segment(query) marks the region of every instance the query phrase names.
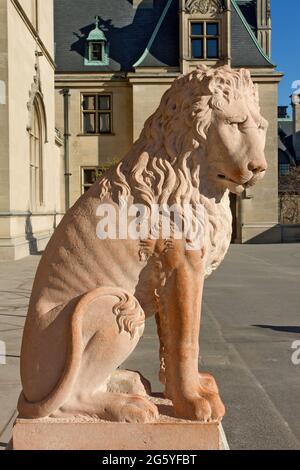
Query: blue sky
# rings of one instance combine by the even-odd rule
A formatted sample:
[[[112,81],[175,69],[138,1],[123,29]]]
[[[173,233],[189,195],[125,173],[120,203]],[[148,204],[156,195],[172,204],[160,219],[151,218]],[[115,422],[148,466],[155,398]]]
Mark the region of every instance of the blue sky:
[[[290,105],[290,99],[289,97],[292,93],[292,83],[298,79],[300,83],[300,0],[271,0],[273,38],[272,43],[272,56],[273,60],[277,65],[277,70],[286,74],[279,87],[279,105]]]

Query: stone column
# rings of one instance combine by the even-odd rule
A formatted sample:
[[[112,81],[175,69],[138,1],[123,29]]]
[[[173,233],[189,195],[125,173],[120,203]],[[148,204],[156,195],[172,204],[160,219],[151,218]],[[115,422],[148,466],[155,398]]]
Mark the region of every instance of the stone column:
[[[266,54],[270,57],[271,55],[271,34],[272,30],[271,25],[271,11],[270,0],[257,0],[257,21],[258,41]]]

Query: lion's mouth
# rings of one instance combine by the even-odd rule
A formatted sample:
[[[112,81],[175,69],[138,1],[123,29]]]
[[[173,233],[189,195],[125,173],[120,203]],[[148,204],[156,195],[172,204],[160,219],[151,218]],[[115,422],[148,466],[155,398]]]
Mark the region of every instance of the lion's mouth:
[[[238,182],[225,176],[224,174],[219,174],[217,175],[219,180],[222,181],[223,185],[225,185],[229,191],[236,194],[240,194],[246,189],[253,186],[259,181],[263,178],[266,172],[265,171],[257,174],[253,176],[250,180],[242,182],[242,181]]]
[[[218,177],[219,178],[225,181],[227,181],[233,183],[237,185],[240,185],[240,183],[238,183],[235,181],[226,177],[225,175],[221,174],[219,174]]]
[[[247,186],[248,183],[247,182],[243,183],[235,181],[226,177],[226,176],[222,174],[218,174],[218,179],[222,181],[230,191],[236,194],[240,194],[244,191]]]

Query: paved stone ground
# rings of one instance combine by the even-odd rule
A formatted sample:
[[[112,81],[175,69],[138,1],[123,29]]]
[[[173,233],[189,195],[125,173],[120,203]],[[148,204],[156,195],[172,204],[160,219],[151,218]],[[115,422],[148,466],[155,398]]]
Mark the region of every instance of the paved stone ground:
[[[222,266],[207,282],[205,288],[203,319],[201,335],[201,369],[212,372],[218,381],[228,411],[223,423],[231,449],[300,449],[300,367],[292,364],[292,343],[300,338],[300,320],[299,316],[300,294],[300,245],[284,245],[250,246],[232,246],[230,252]],[[0,339],[6,343],[6,365],[0,365],[0,447],[4,448],[10,437],[11,427],[15,414],[15,407],[20,388],[19,375],[19,355],[22,330],[33,277],[39,258],[31,257],[17,262],[0,263]],[[154,322],[150,319],[143,338],[125,366],[132,369],[139,369],[152,383],[155,390],[162,390],[157,380],[158,362],[158,345]]]

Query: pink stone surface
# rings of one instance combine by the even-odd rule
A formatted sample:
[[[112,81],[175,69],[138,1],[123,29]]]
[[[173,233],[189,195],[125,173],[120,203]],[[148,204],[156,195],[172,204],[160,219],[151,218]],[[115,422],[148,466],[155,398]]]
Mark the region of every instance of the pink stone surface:
[[[23,389],[18,405],[19,416],[26,419],[69,418],[83,415],[108,420],[113,424],[97,424],[19,421],[15,429],[15,445],[48,446],[92,445],[101,448],[137,445],[135,433],[140,433],[138,444],[150,448],[203,447],[212,430],[217,434],[217,427],[203,427],[199,424],[220,422],[226,412],[213,376],[199,371],[199,338],[204,280],[221,264],[230,245],[232,226],[229,193],[239,194],[262,179],[267,168],[264,152],[268,124],[260,113],[258,91],[251,79],[250,70],[234,70],[229,67],[210,68],[201,65],[188,75],[179,77],[165,93],[157,110],[147,121],[140,137],[122,160],[101,176],[67,213],[55,231],[44,253],[37,271],[24,330],[21,355],[21,376]],[[163,223],[151,223],[150,232],[145,235],[101,238],[97,232],[103,207],[119,208],[126,203],[131,207],[142,204],[148,214],[155,214],[154,208],[177,205],[182,216],[187,204],[192,211],[183,239],[177,239],[173,230],[168,236],[160,230]],[[159,424],[159,409],[147,396],[150,386],[135,373],[118,369],[132,353],[143,333],[145,320],[155,314],[160,344],[160,376],[165,396],[172,400],[175,416],[197,422],[193,424]],[[124,224],[122,216],[114,225],[116,235]],[[128,212],[125,225],[132,222]]]
[[[24,420],[20,419],[16,422],[13,432],[13,450],[221,450],[220,433],[218,424],[202,424],[194,422],[162,422],[141,424],[104,422],[104,421],[85,422],[80,420],[68,421],[61,419]]]

